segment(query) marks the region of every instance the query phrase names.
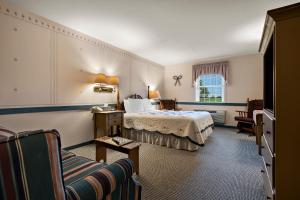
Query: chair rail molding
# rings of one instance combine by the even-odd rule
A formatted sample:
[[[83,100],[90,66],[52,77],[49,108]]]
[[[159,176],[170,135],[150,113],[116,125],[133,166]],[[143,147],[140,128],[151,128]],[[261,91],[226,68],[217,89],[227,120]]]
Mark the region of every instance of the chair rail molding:
[[[48,106],[30,107],[23,107],[5,108],[0,108],[0,115],[20,114],[29,113],[51,112],[62,111],[67,111],[84,110],[88,110],[92,108],[93,106],[97,106],[104,107],[104,104],[87,104],[85,105],[71,105],[53,106]],[[108,104],[108,106],[114,106],[117,104],[110,103],[112,104]]]
[[[202,106],[200,105],[213,106],[247,106],[247,103],[240,103],[230,102],[216,103],[212,103],[196,102],[182,102],[178,101],[180,102],[175,102],[179,105],[197,105]]]

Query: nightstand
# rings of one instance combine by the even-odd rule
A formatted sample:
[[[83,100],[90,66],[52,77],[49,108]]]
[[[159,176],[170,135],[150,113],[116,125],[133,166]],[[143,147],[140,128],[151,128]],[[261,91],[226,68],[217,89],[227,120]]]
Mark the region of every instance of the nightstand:
[[[123,122],[123,111],[104,111],[102,112],[94,113],[94,137],[95,139],[100,137],[107,136],[112,136],[113,132],[113,127],[117,127],[118,133],[118,135],[122,136]]]

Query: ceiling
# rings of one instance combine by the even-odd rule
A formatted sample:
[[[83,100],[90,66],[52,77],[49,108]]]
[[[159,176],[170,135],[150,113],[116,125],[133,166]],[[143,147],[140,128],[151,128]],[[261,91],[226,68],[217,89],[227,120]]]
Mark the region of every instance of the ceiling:
[[[39,15],[89,35],[150,60],[163,65],[169,65],[200,60],[255,53],[258,51],[259,42],[262,34],[263,27],[266,11],[270,9],[298,2],[294,0],[6,0]]]

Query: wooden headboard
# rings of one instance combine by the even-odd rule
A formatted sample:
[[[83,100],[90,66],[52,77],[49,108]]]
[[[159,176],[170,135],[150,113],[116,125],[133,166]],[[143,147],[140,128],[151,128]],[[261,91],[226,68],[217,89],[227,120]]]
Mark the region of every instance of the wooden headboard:
[[[130,95],[126,98],[129,99],[127,98],[136,99],[142,99],[144,98],[140,95],[136,94],[131,94],[133,95]]]

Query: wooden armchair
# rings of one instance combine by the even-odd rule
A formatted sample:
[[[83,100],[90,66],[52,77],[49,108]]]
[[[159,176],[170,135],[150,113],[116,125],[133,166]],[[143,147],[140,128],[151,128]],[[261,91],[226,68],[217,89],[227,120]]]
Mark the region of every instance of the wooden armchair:
[[[177,110],[176,101],[176,99],[161,99],[160,102],[160,109],[163,110]]]
[[[263,100],[251,100],[250,102],[248,98],[247,100],[247,111],[237,111],[239,115],[235,117],[235,120],[238,121],[237,128],[238,126],[239,132],[245,131],[248,132],[255,134],[255,123],[253,117],[253,111],[256,110],[262,110],[263,108]]]

